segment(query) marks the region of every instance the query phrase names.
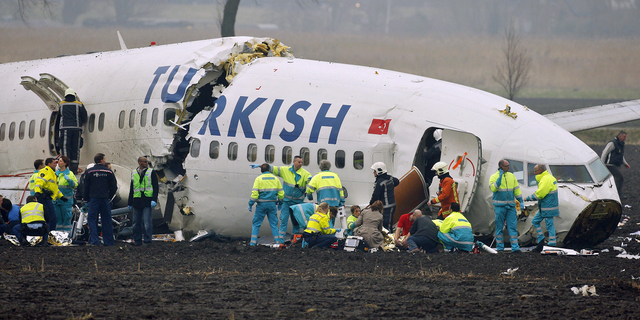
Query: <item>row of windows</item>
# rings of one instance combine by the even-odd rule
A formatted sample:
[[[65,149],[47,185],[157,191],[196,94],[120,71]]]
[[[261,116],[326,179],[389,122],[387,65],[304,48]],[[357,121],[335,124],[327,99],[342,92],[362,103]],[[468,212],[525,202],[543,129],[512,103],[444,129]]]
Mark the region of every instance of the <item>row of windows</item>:
[[[7,137],[12,142],[16,137],[16,122],[11,122],[8,127],[8,131],[6,123],[0,124],[0,141],[4,141]],[[170,121],[175,118],[175,109],[169,108],[164,111],[164,123],[167,125],[173,125]],[[22,140],[25,138],[26,128],[26,120],[19,123],[17,132],[18,136],[18,139]],[[95,132],[96,114],[91,114],[88,119],[87,128],[89,132]],[[40,123],[39,134],[40,138],[45,137],[47,130],[47,119],[42,119]],[[29,122],[28,135],[31,139],[35,137],[36,123],[35,119]],[[151,126],[156,126],[158,122],[159,110],[160,109],[156,108],[152,110],[151,121]],[[148,113],[146,108],[141,111],[140,118],[140,126],[145,127],[147,123]],[[98,116],[98,130],[103,132],[105,120],[105,113],[100,113]],[[120,112],[118,124],[120,129],[124,128],[125,120],[125,112],[124,110]],[[133,128],[135,124],[135,110],[131,110],[129,113],[129,127]]]
[[[258,159],[258,146],[251,142],[247,147],[246,158],[248,162],[255,163]],[[288,165],[292,163],[294,156],[292,147],[286,146],[282,148],[281,159],[283,164]],[[336,168],[344,168],[346,164],[346,153],[342,150],[336,150],[333,163]],[[275,162],[276,156],[276,148],[272,145],[266,145],[264,153],[264,161],[270,164]],[[353,167],[358,170],[362,170],[364,166],[364,154],[361,150],[353,153]],[[230,142],[227,148],[227,158],[232,161],[238,160],[238,142]],[[211,141],[209,144],[209,157],[212,159],[218,159],[221,145],[218,141]],[[299,154],[303,161],[303,166],[309,166],[311,159],[311,152],[309,148],[305,147],[300,149]],[[199,157],[201,149],[201,143],[199,139],[193,139],[190,153],[191,157],[195,158]],[[329,152],[325,149],[318,149],[316,153],[316,161],[318,165],[321,160],[328,160]]]
[[[6,123],[0,124],[0,141],[4,141],[6,137],[12,142],[16,137],[16,122],[10,122],[8,130]],[[17,131],[18,135],[18,139],[22,140],[25,138],[26,128],[26,121],[21,121],[18,126],[18,130]],[[35,136],[36,124],[36,120],[31,120],[29,124],[28,131],[28,135],[32,140]],[[47,128],[47,123],[46,119],[42,119],[40,123],[39,134],[40,137],[45,137]]]

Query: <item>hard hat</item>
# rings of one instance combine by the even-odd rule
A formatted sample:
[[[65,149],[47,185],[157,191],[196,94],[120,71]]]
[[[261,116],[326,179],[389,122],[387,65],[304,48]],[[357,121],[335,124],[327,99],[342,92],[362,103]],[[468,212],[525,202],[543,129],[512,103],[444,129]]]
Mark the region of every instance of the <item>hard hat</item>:
[[[378,174],[382,174],[387,173],[387,169],[385,163],[381,162],[377,162],[372,165],[371,169],[375,171],[377,175]]]
[[[65,95],[65,96],[70,95],[76,96],[76,92],[73,89],[69,88],[67,90],[66,88]]]
[[[436,141],[441,140],[442,136],[442,129],[438,129],[433,132],[433,136]]]
[[[444,162],[436,162],[438,163],[434,164],[431,170],[433,170],[437,172],[437,175],[441,176],[440,175],[448,173],[448,167],[446,163]]]

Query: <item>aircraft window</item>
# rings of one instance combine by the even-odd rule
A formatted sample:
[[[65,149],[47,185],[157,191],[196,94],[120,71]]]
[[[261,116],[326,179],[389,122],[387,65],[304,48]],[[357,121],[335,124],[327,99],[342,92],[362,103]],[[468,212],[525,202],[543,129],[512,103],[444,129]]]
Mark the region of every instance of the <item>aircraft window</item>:
[[[589,164],[589,166],[594,175],[597,182],[601,182],[608,177],[610,173],[606,166],[603,164],[600,158],[597,158]]]
[[[156,126],[158,121],[159,108],[154,108],[152,112],[152,116],[151,123],[152,126]]]
[[[584,183],[593,183],[593,180],[590,175],[585,165],[550,165],[551,172],[558,182]]]
[[[169,109],[165,109],[164,114],[164,124],[167,126],[173,126],[173,124],[174,123],[170,122],[175,120],[175,116],[176,114],[175,109],[171,108],[167,108]]]
[[[326,149],[319,149],[317,153],[317,162],[319,166],[320,161],[323,160],[327,160],[328,156],[328,153]]]
[[[93,132],[95,128],[95,114],[91,114],[89,118],[88,124],[88,128],[89,132]]]
[[[199,139],[193,138],[193,140],[191,144],[191,150],[190,154],[192,158],[197,158],[199,155],[201,143]]]
[[[358,170],[362,170],[364,166],[364,156],[363,152],[359,151],[355,151],[357,152],[354,152],[353,162],[354,168]]]
[[[238,144],[234,142],[230,142],[228,146],[228,159],[231,160],[236,160],[237,158],[238,148]]]
[[[18,135],[19,133],[19,139],[22,140],[24,139],[25,135],[26,123],[25,121],[21,121],[19,126],[19,130]]]
[[[252,143],[248,145],[247,154],[247,160],[250,162],[255,162],[257,159],[257,151],[258,149],[256,144]]]
[[[130,111],[129,120],[129,127],[132,128],[134,127],[135,123],[135,113],[136,113],[135,109],[133,109]]]
[[[125,112],[126,111],[122,110],[119,115],[119,120],[118,125],[120,129],[124,128],[125,116]]]
[[[515,160],[507,159],[510,165],[509,172],[513,173],[517,180],[519,184],[523,184],[524,186],[524,170],[523,163],[524,162]],[[534,179],[535,181],[535,176]]]
[[[9,140],[12,141],[14,140],[15,136],[15,122],[12,122],[9,127]]]
[[[3,123],[0,126],[0,141],[4,141],[5,137],[6,125],[7,124]]]
[[[345,151],[341,150],[337,150],[335,156],[335,167],[338,168],[344,168],[345,166]]]
[[[141,111],[140,122],[140,126],[142,127],[146,126],[147,118],[147,110],[146,108]]]
[[[105,115],[105,113],[101,113],[99,116],[98,125],[98,129],[99,131],[103,131],[104,127]]]
[[[217,159],[219,155],[219,142],[217,141],[213,141],[210,143],[209,154],[210,158],[213,159]]]
[[[536,164],[532,163],[529,163],[527,164],[528,186],[537,186],[537,182],[535,178],[534,168]]]
[[[46,119],[42,119],[40,126],[40,137],[44,137],[46,134],[46,129],[47,123]]]
[[[292,163],[292,148],[288,146],[286,146],[283,148],[282,161],[283,163],[287,165]]]
[[[308,166],[310,162],[310,152],[309,148],[303,147],[300,151],[300,156],[303,160],[303,164],[304,166]]]
[[[275,147],[272,145],[267,145],[265,149],[265,162],[269,163],[273,163],[275,159]]]
[[[32,139],[34,138],[35,134],[35,120],[31,120],[29,126],[29,138]]]

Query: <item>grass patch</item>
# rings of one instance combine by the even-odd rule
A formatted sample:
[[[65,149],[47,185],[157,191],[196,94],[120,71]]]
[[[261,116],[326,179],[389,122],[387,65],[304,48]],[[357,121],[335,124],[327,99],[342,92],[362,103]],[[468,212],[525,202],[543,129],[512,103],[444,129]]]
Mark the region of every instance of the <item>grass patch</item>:
[[[582,141],[587,144],[594,145],[604,145],[609,141],[614,138],[621,129],[619,128],[598,128],[572,133]],[[640,145],[640,128],[625,128],[623,129],[627,134],[627,138],[625,143],[629,145]]]

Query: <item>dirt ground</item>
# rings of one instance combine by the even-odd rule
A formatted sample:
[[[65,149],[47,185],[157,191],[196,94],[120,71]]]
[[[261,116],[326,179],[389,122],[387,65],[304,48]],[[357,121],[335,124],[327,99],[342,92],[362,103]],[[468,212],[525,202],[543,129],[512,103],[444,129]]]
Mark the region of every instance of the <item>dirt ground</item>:
[[[131,319],[245,319],[266,318],[289,319],[317,318],[338,319],[383,318],[419,319],[461,318],[626,319],[640,319],[640,259],[619,258],[613,246],[622,247],[631,255],[640,255],[640,237],[628,235],[640,229],[640,187],[640,146],[627,146],[626,156],[633,168],[625,171],[625,186],[624,215],[629,220],[607,240],[593,249],[609,251],[591,257],[542,255],[530,252],[519,254],[410,254],[405,252],[379,253],[350,253],[342,251],[302,249],[294,247],[282,250],[265,247],[250,247],[244,242],[221,243],[212,241],[167,243],[159,241],[147,246],[135,247],[118,241],[115,247],[66,247],[30,248],[14,246],[0,239],[1,264],[0,309],[2,317],[44,319],[101,319],[108,318]],[[595,285],[597,296],[575,295],[570,288]],[[511,268],[519,268],[513,275],[501,274]],[[593,148],[600,153],[602,146]]]

